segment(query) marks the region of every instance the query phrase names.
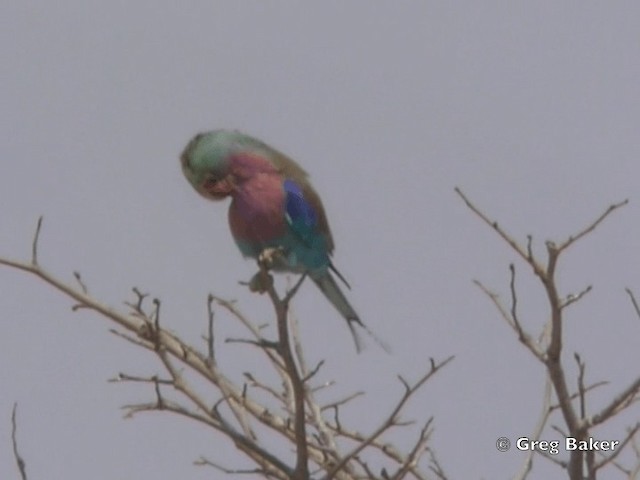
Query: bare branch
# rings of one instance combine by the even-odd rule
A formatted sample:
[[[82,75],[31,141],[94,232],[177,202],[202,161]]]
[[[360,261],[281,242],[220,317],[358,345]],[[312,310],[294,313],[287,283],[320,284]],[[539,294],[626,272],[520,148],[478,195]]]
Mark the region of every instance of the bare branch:
[[[386,457],[392,460],[398,464],[402,464],[405,460],[405,456],[396,448],[391,444],[378,439],[370,442],[370,447],[377,450]],[[360,443],[366,441],[368,437],[356,432],[345,429],[338,423],[335,425],[328,425],[334,431],[337,436],[351,440],[357,443]],[[416,469],[412,469],[411,473],[417,478],[423,478],[423,475]],[[357,458],[353,459],[357,461]]]
[[[131,375],[120,372],[117,376],[112,378],[107,381],[110,383],[119,383],[123,382],[144,383],[156,384],[173,385],[173,380],[167,379],[159,379],[156,375],[148,377],[138,376]]]
[[[302,378],[303,383],[305,383],[318,373],[320,369],[324,364],[326,360],[322,360],[318,362],[318,364],[314,367],[315,368],[308,373],[307,373],[303,379]]]
[[[587,422],[587,426],[590,427],[595,426],[607,420],[617,413],[628,407],[630,405],[635,401],[640,393],[640,377],[639,377],[633,382],[598,413],[592,416]]]
[[[515,286],[515,267],[513,263],[509,264],[510,274],[510,289],[512,302],[511,313],[512,325],[517,333],[519,341],[525,345],[539,360],[544,361],[544,356],[535,343],[530,335],[524,331],[517,315],[517,294]]]
[[[249,339],[245,338],[235,338],[231,337],[225,339],[225,343],[232,344],[245,344],[254,346],[264,350],[269,349],[277,350],[279,346],[278,342],[271,341],[262,339],[258,340]]]
[[[595,470],[600,469],[610,463],[614,462],[617,457],[634,438],[636,434],[640,429],[640,421],[633,426],[633,427],[628,430],[627,434],[611,455],[605,457],[595,464]],[[628,478],[632,478],[631,476]]]
[[[152,332],[152,339],[156,345],[156,349],[160,349],[159,334],[161,330],[160,325],[160,309],[161,303],[158,298],[154,298],[152,302],[155,308],[152,316],[154,324],[154,329]]]
[[[521,326],[518,318],[517,309],[517,295],[515,285],[515,267],[513,263],[509,264],[510,276],[511,307],[511,318],[516,329],[519,335],[522,336],[523,330]]]
[[[519,341],[528,348],[535,357],[542,362],[544,362],[544,355],[528,334],[523,330],[521,326],[509,313],[500,301],[499,296],[490,290],[478,280],[473,280],[474,284],[477,286],[487,295],[499,312],[501,316],[507,323],[518,335]],[[511,295],[515,295],[515,290],[513,290]],[[512,297],[512,306],[514,301]],[[512,307],[513,310],[516,307]]]
[[[577,294],[571,294],[567,296],[561,304],[560,307],[563,309],[574,303],[578,301],[592,290],[592,286],[588,285],[586,288]]]
[[[224,377],[219,371],[208,364],[206,357],[184,343],[173,334],[159,327],[159,317],[156,302],[156,310],[152,317],[154,322],[150,327],[154,330],[149,330],[148,320],[141,319],[139,314],[131,315],[125,315],[99,302],[93,298],[59,280],[36,265],[13,261],[0,258],[0,263],[15,268],[31,273],[40,278],[76,301],[112,320],[124,328],[141,336],[144,341],[152,342],[153,346],[166,357],[166,352],[188,365],[188,367],[216,385],[236,417],[242,423],[245,410],[267,426],[286,435],[287,431],[285,427],[286,423],[282,418],[272,414],[268,414],[264,407],[249,399],[243,399],[241,390]],[[236,437],[231,438],[236,442],[243,442]],[[206,408],[202,402],[198,402],[201,408]],[[246,446],[243,451],[249,450]]]
[[[398,377],[405,387],[405,392],[396,405],[390,414],[373,433],[358,445],[327,473],[323,480],[331,480],[346,464],[350,459],[355,457],[383,433],[390,428],[397,424],[397,416],[411,396],[418,390],[436,373],[451,361],[455,356],[451,356],[437,364],[431,358],[431,363],[429,371],[414,384],[410,386],[402,377]]]
[[[551,405],[552,384],[549,377],[546,375],[543,398],[540,416],[537,424],[535,427],[533,432],[530,437],[533,440],[539,440],[543,430],[547,423],[550,414],[552,410]],[[532,449],[528,451],[519,474],[514,477],[514,480],[525,480],[531,471],[533,462],[533,457],[537,450]]]
[[[320,408],[323,410],[336,408],[343,405],[356,398],[362,395],[364,395],[364,392],[360,391],[358,391],[342,399],[325,405]]]
[[[134,337],[128,335],[124,333],[112,328],[113,329],[109,329],[109,332],[120,338],[121,338],[135,345],[146,349],[152,351],[154,350],[154,345],[148,341]]]
[[[334,386],[336,382],[333,380],[329,380],[310,388],[307,389],[314,393],[315,393],[326,388]]]
[[[304,280],[303,275],[281,299],[271,281],[266,288],[276,313],[278,328],[278,342],[263,338],[264,326],[255,326],[237,310],[235,304],[212,295],[208,297],[208,328],[205,354],[187,344],[160,323],[161,303],[157,298],[145,305],[147,294],[134,287],[135,300],[124,303],[131,309],[123,313],[99,302],[91,296],[79,273],[73,272],[77,285],[66,284],[40,267],[37,261],[37,242],[40,230],[40,220],[34,240],[31,264],[0,258],[0,264],[31,273],[71,298],[77,307],[92,310],[117,324],[124,330],[109,329],[112,333],[138,347],[154,352],[164,366],[164,377],[131,375],[122,373],[108,381],[142,383],[153,387],[155,401],[124,406],[127,417],[146,411],[163,411],[177,414],[206,425],[220,432],[258,466],[254,469],[228,470],[239,473],[258,473],[272,478],[308,480],[310,461],[317,465],[320,471],[328,471],[332,478],[343,480],[361,477],[363,472],[373,475],[365,460],[358,455],[367,447],[380,452],[399,465],[397,479],[409,474],[418,479],[426,478],[417,468],[418,460],[426,448],[431,420],[425,426],[411,452],[404,456],[391,444],[383,443],[379,436],[390,427],[410,424],[399,420],[399,415],[406,402],[428,379],[454,357],[437,364],[431,359],[431,371],[412,386],[400,377],[406,392],[379,432],[365,437],[342,429],[338,417],[338,408],[363,393],[358,392],[324,407],[315,402],[313,393],[334,383],[327,381],[318,386],[310,385],[324,363],[320,361],[310,370],[306,367],[294,321],[288,317],[290,302]],[[258,380],[250,373],[245,376],[251,383],[238,386],[221,372],[215,362],[214,337],[214,301],[247,327],[255,339],[243,341],[260,347],[284,382],[282,392]],[[283,437],[296,447],[296,467],[292,467],[259,444],[253,429],[253,422],[260,423]],[[218,400],[212,408],[207,395],[201,395],[183,372],[183,368],[204,378],[217,393]],[[268,392],[290,415],[279,415],[261,405],[252,397],[257,393],[250,386]],[[340,454],[337,437],[359,443],[346,457]],[[335,409],[335,426],[325,420],[322,413],[331,408]],[[169,386],[174,388],[184,405],[166,396]],[[260,273],[269,275],[262,267]]]
[[[578,366],[579,371],[578,378],[578,390],[580,409],[580,418],[584,419],[586,415],[586,391],[584,381],[584,377],[586,366],[577,352],[575,352],[574,357]]]
[[[19,453],[18,449],[17,438],[17,403],[14,403],[12,411],[12,415],[11,419],[12,425],[12,432],[11,436],[13,448],[13,452],[16,463],[21,476],[22,480],[27,480],[26,467],[25,462]]]
[[[270,394],[273,398],[282,403],[286,403],[284,397],[282,393],[277,391],[273,388],[266,384],[257,380],[252,374],[248,372],[244,372],[244,376],[250,381],[251,386],[262,390]]]
[[[428,448],[429,455],[431,464],[429,468],[434,474],[436,474],[439,480],[447,480],[448,478],[436,457],[435,453],[432,449]]]
[[[308,463],[308,447],[306,433],[305,406],[305,387],[294,358],[289,336],[288,323],[288,311],[290,296],[283,301],[278,296],[268,271],[271,252],[264,251],[260,256],[258,263],[260,270],[258,274],[261,278],[261,284],[266,286],[266,290],[275,308],[277,319],[279,352],[283,359],[293,389],[294,407],[294,426],[296,442],[296,466],[292,476],[292,480],[307,480],[309,476]],[[297,284],[298,288],[304,278],[304,274],[302,279]],[[275,251],[275,255],[280,254]]]
[[[579,300],[592,290],[590,285],[576,295],[569,295],[563,299],[559,295],[555,276],[560,254],[576,242],[590,233],[614,211],[627,204],[628,199],[612,205],[588,226],[558,245],[552,241],[546,241],[547,257],[546,266],[540,265],[534,258],[532,246],[532,236],[527,236],[527,244],[524,248],[477,207],[456,186],[455,191],[463,200],[469,209],[486,223],[530,265],[544,288],[550,309],[549,329],[543,332],[543,338],[548,331],[548,341],[544,353],[539,349],[524,332],[518,318],[514,267],[510,264],[511,276],[511,308],[510,312],[502,305],[497,295],[486,288],[479,282],[475,282],[492,301],[504,319],[518,334],[519,339],[538,359],[542,360],[545,365],[558,401],[558,405],[568,429],[568,435],[581,439],[587,438],[590,428],[610,418],[618,412],[639,400],[640,378],[619,395],[597,415],[587,418],[586,394],[591,387],[587,388],[584,382],[585,364],[577,354],[575,358],[579,366],[578,391],[575,395],[570,395],[565,376],[565,368],[562,362],[563,334],[563,309]],[[585,465],[590,479],[595,477],[596,466],[593,453],[575,450],[571,452],[567,468],[571,479],[582,479]],[[640,318],[640,309],[631,291],[627,289],[637,314]],[[530,470],[530,463],[525,463],[520,477],[524,478]],[[578,396],[580,411],[577,415],[572,400]],[[546,423],[549,413],[555,407],[549,407],[549,411],[544,413],[542,418]],[[556,459],[548,458],[557,463]]]
[[[136,286],[131,289],[136,296],[137,300],[135,304],[125,301],[124,304],[128,306],[137,313],[145,317],[147,316],[143,310],[143,303],[145,299],[150,294],[142,293]]]
[[[214,340],[214,319],[215,313],[213,307],[214,296],[209,293],[207,301],[208,323],[208,335],[207,339],[208,353],[208,360],[211,365],[215,363]]]
[[[237,320],[247,328],[258,341],[254,344],[261,348],[272,364],[277,365],[276,371],[280,374],[284,382],[285,378],[284,372],[285,368],[279,355],[275,352],[277,349],[277,342],[267,340],[262,336],[261,332],[265,325],[256,326],[236,307],[235,302],[224,299],[213,294],[211,294],[214,301],[226,310]],[[247,343],[251,342],[241,342],[234,338],[231,342]]]
[[[286,305],[288,305],[293,297],[297,292],[304,281],[307,277],[307,272],[304,272],[297,281],[294,285],[286,294],[282,300],[282,302]]]
[[[629,288],[625,288],[625,290],[630,297],[633,306],[638,317],[639,319],[640,317],[640,308],[633,293]]]
[[[555,456],[552,455],[545,451],[544,451],[539,450],[535,452],[537,453],[545,459],[559,466],[561,469],[566,470],[568,466],[568,462],[564,460],[560,459],[559,459]]]
[[[394,474],[390,477],[395,480],[399,480],[405,477],[412,469],[416,467],[421,456],[426,450],[426,444],[430,435],[430,427],[434,417],[430,417],[421,430],[418,438],[411,451],[403,463]]]
[[[574,236],[571,236],[557,248],[559,254],[566,249],[574,243],[580,239],[593,231],[599,224],[603,222],[605,218],[615,211],[615,210],[624,206],[628,204],[630,200],[626,199],[620,202],[610,205],[599,217],[588,226],[584,229]]]
[[[499,226],[497,222],[491,220],[467,198],[460,188],[456,187],[453,189],[462,199],[470,210],[471,210],[489,226],[497,232],[499,236],[509,244],[514,251],[518,253],[533,269],[537,276],[543,276],[545,272],[542,266],[538,264],[533,255],[531,248],[531,236],[528,236],[528,245],[526,251],[508,234]]]
[[[608,385],[610,383],[607,381],[599,381],[584,388],[584,390],[585,394],[590,391],[602,386]],[[576,392],[572,394],[571,394],[569,398],[570,400],[574,400],[579,397],[580,393],[581,392]],[[558,409],[562,407],[559,405],[561,404],[557,403],[550,406],[550,410],[553,411]]]
[[[295,471],[277,457],[266,450],[254,441],[239,433],[221,416],[216,413],[216,417],[220,423],[224,433],[232,440],[237,447],[251,457],[255,461],[264,468],[268,468],[274,475],[277,474],[278,478],[292,479]]]
[[[214,421],[206,415],[195,412],[176,402],[163,398],[161,403],[157,402],[159,401],[124,405],[120,408],[124,411],[124,418],[127,419],[133,418],[136,414],[140,413],[160,411],[177,414],[218,430],[222,430],[219,424]]]
[[[198,460],[194,462],[194,465],[201,466],[208,466],[212,467],[221,472],[228,475],[247,474],[252,474],[267,475],[268,472],[260,468],[252,469],[232,469],[224,467],[201,456]]]
[[[37,255],[38,253],[38,245],[39,237],[43,221],[43,215],[38,218],[36,229],[32,243],[32,253],[31,264],[35,267],[38,263]]]

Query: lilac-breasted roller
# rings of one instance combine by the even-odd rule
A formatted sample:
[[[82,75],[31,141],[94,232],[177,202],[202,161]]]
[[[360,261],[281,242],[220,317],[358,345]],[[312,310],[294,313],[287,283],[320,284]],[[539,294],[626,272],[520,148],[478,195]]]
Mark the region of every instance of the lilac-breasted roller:
[[[181,156],[181,164],[184,175],[197,192],[206,198],[216,200],[232,197],[228,214],[230,228],[235,242],[244,256],[257,259],[265,249],[278,249],[280,253],[274,260],[274,269],[299,273],[306,273],[347,321],[359,352],[362,344],[353,325],[357,324],[369,332],[335,281],[334,273],[349,286],[330,260],[334,244],[321,199],[309,182],[307,173],[293,160],[257,139],[236,131],[216,130],[197,135],[189,142]]]

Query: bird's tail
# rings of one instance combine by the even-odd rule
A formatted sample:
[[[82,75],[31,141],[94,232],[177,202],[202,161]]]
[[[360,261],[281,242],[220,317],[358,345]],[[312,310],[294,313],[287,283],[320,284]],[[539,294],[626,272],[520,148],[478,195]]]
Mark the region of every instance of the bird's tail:
[[[363,340],[356,330],[353,324],[356,324],[366,331],[388,354],[390,348],[376,336],[361,320],[339,287],[328,270],[319,275],[311,275],[312,279],[323,293],[346,320],[349,328],[353,337],[357,352],[360,353],[364,346]]]

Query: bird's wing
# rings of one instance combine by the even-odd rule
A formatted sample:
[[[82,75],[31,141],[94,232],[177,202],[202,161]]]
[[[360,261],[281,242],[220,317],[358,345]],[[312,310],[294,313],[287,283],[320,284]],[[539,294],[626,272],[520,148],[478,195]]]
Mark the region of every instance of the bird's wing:
[[[299,164],[286,155],[262,142],[255,140],[255,146],[274,166],[285,180],[286,185],[282,185],[285,191],[286,219],[293,232],[308,244],[309,235],[319,233],[324,235],[328,254],[332,253],[334,246],[333,240],[323,205],[319,196],[308,181],[308,174]]]
[[[291,179],[285,179],[283,183],[283,187],[285,194],[285,219],[290,228],[302,242],[309,246],[311,245],[313,238],[317,234],[318,216],[316,210],[305,196],[300,185]]]
[[[310,246],[314,236],[322,234],[325,238],[328,254],[333,250],[333,242],[323,207],[319,197],[310,185],[306,182],[298,182],[289,178],[283,182],[283,187],[285,194],[285,219],[290,228],[302,242]]]

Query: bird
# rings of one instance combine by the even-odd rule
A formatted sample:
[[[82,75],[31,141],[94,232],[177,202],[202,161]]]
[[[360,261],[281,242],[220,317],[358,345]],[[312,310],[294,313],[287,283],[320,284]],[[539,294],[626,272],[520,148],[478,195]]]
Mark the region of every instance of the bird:
[[[183,174],[194,189],[205,198],[215,201],[231,198],[228,214],[228,220],[233,239],[244,257],[259,259],[264,251],[277,250],[278,254],[273,256],[272,270],[308,275],[346,321],[358,352],[362,351],[363,343],[354,325],[366,330],[378,343],[383,345],[360,318],[336,282],[336,276],[350,289],[349,285],[331,261],[334,243],[323,204],[318,194],[309,181],[307,172],[289,157],[258,139],[236,130],[219,129],[196,134],[187,144],[180,157]]]

